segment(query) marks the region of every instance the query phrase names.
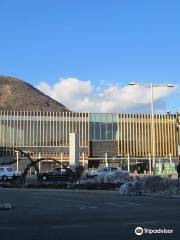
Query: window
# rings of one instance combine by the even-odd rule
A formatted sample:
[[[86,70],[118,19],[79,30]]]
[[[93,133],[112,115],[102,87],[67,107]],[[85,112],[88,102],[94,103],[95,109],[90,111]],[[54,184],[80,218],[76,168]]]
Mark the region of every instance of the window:
[[[112,123],[107,123],[107,131],[106,132],[107,136],[107,140],[112,140],[113,139],[112,132]]]
[[[53,168],[52,173],[58,174],[60,171],[58,169],[54,169]]]
[[[100,140],[100,124],[101,123],[97,122],[95,124],[95,140]]]
[[[118,115],[116,114],[93,114],[93,113],[89,115],[90,125],[90,139],[93,140],[117,140],[117,133]]]
[[[106,123],[101,123],[101,140],[106,140]]]
[[[118,134],[117,123],[113,123],[113,131],[112,129],[113,133],[112,131],[113,134],[112,139],[114,140],[118,140]]]
[[[115,167],[114,167],[113,168],[112,166],[111,171],[115,171],[119,169]]]
[[[7,168],[8,173],[9,172],[13,172],[13,169],[11,168]]]
[[[90,126],[89,124],[90,128],[90,139],[94,139],[95,138],[94,133],[95,133],[94,128],[94,122],[90,122]]]

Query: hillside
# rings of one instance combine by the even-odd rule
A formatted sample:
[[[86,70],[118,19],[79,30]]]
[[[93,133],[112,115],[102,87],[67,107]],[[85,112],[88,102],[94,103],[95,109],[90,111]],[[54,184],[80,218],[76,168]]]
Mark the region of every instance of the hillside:
[[[13,77],[0,76],[0,110],[32,111],[50,111],[65,112],[69,111],[64,105],[54,100],[43,93],[31,85],[23,81]]]

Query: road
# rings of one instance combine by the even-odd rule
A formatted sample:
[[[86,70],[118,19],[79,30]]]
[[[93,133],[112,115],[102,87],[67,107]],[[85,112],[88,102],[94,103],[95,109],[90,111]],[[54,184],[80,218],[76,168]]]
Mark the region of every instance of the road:
[[[0,189],[0,203],[10,203],[16,208],[8,210],[0,210],[0,240],[20,240],[67,240],[71,239],[86,240],[91,239],[96,240],[143,239],[180,239],[180,199],[166,199],[137,196],[121,196],[118,192],[98,191],[62,190],[47,190],[37,189],[33,190],[27,189]],[[138,237],[134,232],[136,227],[148,228],[153,229],[165,228],[174,230],[173,234],[144,234]]]

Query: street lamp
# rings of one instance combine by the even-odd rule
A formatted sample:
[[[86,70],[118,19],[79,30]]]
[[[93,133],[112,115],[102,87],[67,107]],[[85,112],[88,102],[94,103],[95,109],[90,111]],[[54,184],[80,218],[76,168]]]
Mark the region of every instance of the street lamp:
[[[172,88],[176,86],[172,84],[158,84],[148,83],[144,83],[130,82],[129,85],[131,86],[135,86],[135,85],[139,86],[143,86],[150,87],[151,91],[151,134],[152,150],[152,163],[153,175],[155,175],[155,136],[154,119],[154,111],[153,94],[153,87],[165,87]]]

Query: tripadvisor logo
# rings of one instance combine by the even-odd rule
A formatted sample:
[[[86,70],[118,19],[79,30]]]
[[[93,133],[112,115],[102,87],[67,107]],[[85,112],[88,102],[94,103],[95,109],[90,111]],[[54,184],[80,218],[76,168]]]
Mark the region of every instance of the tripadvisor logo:
[[[135,232],[135,234],[140,236],[141,235],[143,234],[143,228],[141,227],[136,227]]]
[[[135,230],[135,234],[139,236],[143,234],[172,234],[174,231],[174,229],[168,229],[162,228],[156,229],[144,228],[144,229],[141,227],[136,227]]]

